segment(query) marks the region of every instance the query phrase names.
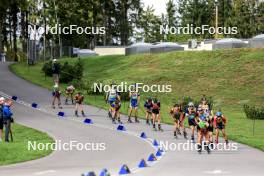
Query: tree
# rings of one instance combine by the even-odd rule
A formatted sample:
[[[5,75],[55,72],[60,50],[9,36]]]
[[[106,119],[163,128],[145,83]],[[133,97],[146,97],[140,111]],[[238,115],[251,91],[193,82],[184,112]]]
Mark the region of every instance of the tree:
[[[164,35],[160,34],[160,26],[162,25],[162,21],[161,18],[160,18],[154,14],[154,11],[153,6],[148,6],[146,9],[141,12],[139,20],[137,27],[138,27],[138,31],[136,36],[136,40],[139,41],[143,41],[148,43],[152,43],[159,42],[163,40],[163,36]]]
[[[137,21],[138,16],[140,9],[141,1],[139,0],[115,0],[116,8],[116,22],[119,38],[120,36],[120,41],[121,45],[128,45],[129,43],[129,38],[132,36],[133,32],[132,25],[133,27],[133,22]]]

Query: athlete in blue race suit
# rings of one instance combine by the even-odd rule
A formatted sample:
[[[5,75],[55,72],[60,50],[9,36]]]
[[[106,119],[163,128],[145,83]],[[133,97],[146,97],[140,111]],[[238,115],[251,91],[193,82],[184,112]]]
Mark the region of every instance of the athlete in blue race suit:
[[[140,100],[140,93],[136,90],[135,86],[134,88],[130,93],[130,106],[129,113],[128,122],[131,123],[132,123],[131,119],[132,111],[134,111],[135,115],[135,122],[138,123],[139,123],[138,117],[137,116],[138,104]]]

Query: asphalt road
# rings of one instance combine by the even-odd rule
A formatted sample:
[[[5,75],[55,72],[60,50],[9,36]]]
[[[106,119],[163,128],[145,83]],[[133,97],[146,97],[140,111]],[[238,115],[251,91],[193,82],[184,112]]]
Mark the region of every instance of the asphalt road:
[[[113,175],[117,175],[121,165],[126,164],[134,171],[131,175],[150,176],[169,176],[173,175],[192,176],[216,175],[239,176],[263,176],[264,153],[258,150],[241,144],[237,144],[237,150],[231,151],[225,151],[215,150],[208,154],[205,152],[199,154],[194,150],[175,149],[176,144],[187,142],[181,135],[177,140],[173,138],[172,133],[173,127],[168,125],[163,125],[164,132],[155,132],[141,120],[141,124],[131,124],[123,123],[128,132],[118,132],[116,129],[117,125],[112,124],[110,120],[106,117],[106,111],[90,106],[85,106],[85,111],[88,117],[93,120],[94,125],[87,125],[82,122],[85,118],[74,118],[73,105],[64,106],[63,110],[66,114],[66,118],[59,118],[56,114],[59,110],[50,109],[51,93],[47,90],[39,87],[21,79],[12,74],[8,69],[7,64],[0,63],[0,94],[4,93],[11,96],[15,95],[22,101],[29,104],[34,102],[38,103],[40,109],[34,109],[16,102],[14,108],[15,122],[46,132],[56,140],[60,140],[63,144],[70,141],[76,141],[83,144],[88,143],[105,143],[106,149],[103,151],[79,151],[75,150],[67,151],[55,151],[50,155],[44,158],[19,164],[0,167],[0,176],[33,176],[37,175],[52,176],[78,176],[87,171],[93,171],[98,172],[106,167]],[[171,148],[156,162],[148,163],[149,167],[142,169],[137,169],[137,165],[142,158],[147,159],[150,154],[157,152],[151,143],[151,139],[156,139],[161,142],[170,144]],[[149,138],[148,140],[141,139],[137,136],[142,132],[145,132]],[[127,118],[123,115],[122,120],[125,122]]]

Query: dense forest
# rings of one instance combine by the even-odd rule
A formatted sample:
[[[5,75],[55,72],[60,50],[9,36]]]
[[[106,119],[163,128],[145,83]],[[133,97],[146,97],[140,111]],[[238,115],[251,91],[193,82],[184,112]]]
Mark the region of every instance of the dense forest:
[[[186,41],[191,38],[204,39],[213,38],[216,36],[210,34],[192,35],[182,35],[162,34],[160,31],[160,26],[184,26],[188,24],[192,24],[196,26],[206,25],[215,26],[215,13],[216,5],[218,8],[218,25],[225,27],[236,26],[239,32],[235,35],[229,36],[224,35],[219,37],[249,38],[258,34],[264,33],[264,2],[260,0],[170,0],[166,2],[166,14],[156,15],[153,6],[144,6],[143,0],[45,0],[0,0],[0,52],[6,52],[8,56],[18,60],[24,57],[27,52],[29,37],[28,31],[29,25],[34,25],[38,27],[54,26],[59,24],[63,26],[75,25],[83,27],[89,26],[94,28],[99,27],[105,27],[105,34],[76,34],[78,33],[54,35],[49,33],[43,33],[38,42],[38,47],[41,48],[41,46],[62,48],[62,46],[68,46],[93,49],[96,46],[123,45],[128,45],[134,42],[144,41],[149,42],[170,41],[179,42]]]

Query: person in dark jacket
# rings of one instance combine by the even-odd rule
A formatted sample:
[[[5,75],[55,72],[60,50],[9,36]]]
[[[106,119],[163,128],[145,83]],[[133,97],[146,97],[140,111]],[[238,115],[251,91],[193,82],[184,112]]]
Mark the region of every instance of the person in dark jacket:
[[[3,106],[5,99],[6,98],[0,97],[0,142],[2,142],[3,128]]]
[[[52,71],[54,82],[55,84],[59,84],[59,79],[60,69],[60,65],[57,60],[58,59],[54,59],[52,63]]]
[[[9,134],[11,130],[11,121],[13,114],[10,108],[12,105],[12,100],[6,100],[2,108],[3,117],[5,129],[5,142],[9,142]]]

